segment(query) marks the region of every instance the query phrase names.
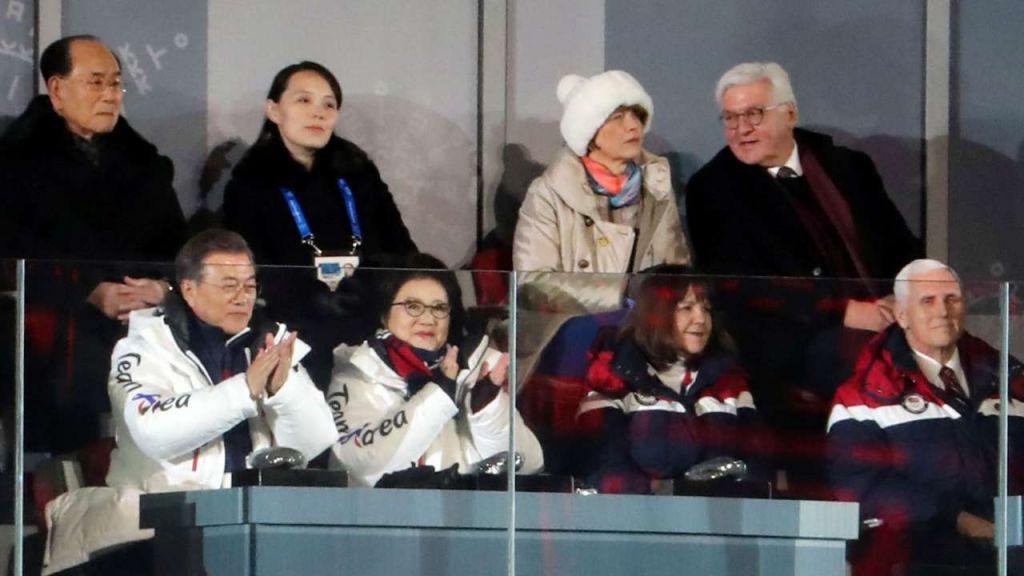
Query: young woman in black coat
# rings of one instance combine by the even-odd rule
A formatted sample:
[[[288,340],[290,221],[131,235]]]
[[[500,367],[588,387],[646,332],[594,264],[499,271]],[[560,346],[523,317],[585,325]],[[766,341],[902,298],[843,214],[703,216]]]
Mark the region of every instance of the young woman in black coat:
[[[343,98],[337,78],[321,64],[306,61],[283,68],[274,78],[265,103],[265,119],[258,138],[234,170],[226,188],[223,209],[225,227],[240,233],[250,246],[259,265],[312,266],[317,253],[359,256],[361,266],[386,265],[388,261],[417,251],[392,196],[373,162],[358,146],[333,134]],[[330,351],[341,342],[355,342],[365,335],[360,315],[358,300],[334,293],[310,270],[264,268],[260,276],[265,300],[277,318],[295,326],[314,348],[307,366],[317,383],[325,385],[330,369]],[[343,281],[337,291],[345,293],[352,291]]]
[[[290,192],[300,209],[317,248],[326,253],[358,253],[363,259],[372,261],[383,255],[403,255],[417,250],[388,189],[374,164],[358,146],[333,134],[342,102],[341,88],[333,74],[320,64],[306,61],[283,68],[274,78],[267,97],[264,123],[256,141],[235,169],[225,191],[224,218],[226,227],[242,234],[254,252],[257,263],[279,265],[312,265],[314,253],[292,215],[286,192]],[[350,192],[355,214],[353,220],[346,207],[346,186]]]

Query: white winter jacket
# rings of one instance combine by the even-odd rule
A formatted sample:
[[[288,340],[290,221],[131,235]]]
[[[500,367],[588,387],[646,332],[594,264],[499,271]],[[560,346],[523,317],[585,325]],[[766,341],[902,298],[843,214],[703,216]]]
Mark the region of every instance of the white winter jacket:
[[[128,335],[117,343],[113,352],[108,387],[114,419],[117,447],[112,454],[106,487],[83,488],[63,494],[47,505],[48,542],[44,560],[46,574],[84,562],[91,552],[123,543],[151,537],[153,531],[138,529],[138,497],[140,493],[230,487],[230,478],[225,473],[225,447],[221,436],[243,420],[248,419],[254,449],[275,445],[293,447],[310,459],[329,447],[337,438],[331,414],[323,396],[298,362],[309,350],[305,344],[297,341],[292,370],[281,389],[274,396],[252,401],[243,372],[215,384],[192,351],[183,351],[163,316],[155,308],[131,313]],[[284,325],[272,324],[279,335],[284,334]]]
[[[407,383],[385,363],[367,342],[356,347],[341,345],[335,351],[334,372],[327,396],[328,403],[333,414],[339,437],[332,449],[331,465],[348,470],[350,484],[373,486],[383,474],[408,468],[413,464],[430,465],[439,470],[458,463],[461,472],[482,460],[508,449],[510,398],[504,390],[476,414],[472,414],[469,405],[470,395],[466,393],[461,410],[447,393],[434,383],[429,383],[410,397]],[[543,455],[537,439],[516,412],[516,451],[523,456],[522,474],[538,472],[543,466]],[[476,383],[468,381],[467,387]]]
[[[243,372],[215,384],[192,351],[182,351],[164,318],[151,309],[132,314],[128,335],[114,347],[108,390],[115,419],[117,447],[112,455],[107,484],[111,486],[132,486],[145,492],[226,487],[224,433],[248,418],[254,450],[274,444],[295,448],[309,458],[315,457],[336,439],[331,416],[323,397],[299,362],[309,349],[304,343],[297,342],[291,373],[280,390],[272,396],[253,402]],[[284,334],[284,325],[275,325],[278,334]]]

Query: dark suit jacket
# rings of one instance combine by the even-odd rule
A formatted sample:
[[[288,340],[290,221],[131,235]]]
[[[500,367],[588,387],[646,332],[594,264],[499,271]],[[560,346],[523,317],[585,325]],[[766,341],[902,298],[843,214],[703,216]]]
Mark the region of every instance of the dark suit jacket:
[[[716,274],[796,277],[835,276],[820,256],[779,186],[764,168],[742,164],[726,146],[693,176],[688,185],[686,195],[687,218],[697,266],[704,271]],[[888,196],[874,164],[866,154],[833,144],[831,137],[797,128],[795,134],[798,147],[811,150],[848,203],[854,225],[861,237],[863,258],[873,278],[891,278],[909,261],[921,255],[921,243],[908,228],[902,216]]]
[[[823,259],[780,186],[764,168],[741,163],[726,146],[691,178],[686,194],[687,218],[698,269],[715,275],[784,277],[721,284],[719,292],[723,324],[735,337],[758,403],[771,416],[790,419],[794,408],[785,391],[794,387],[815,391],[825,403],[852,366],[852,359],[862,337],[840,329],[848,298],[865,298],[890,292],[888,282],[871,290],[859,279],[851,281],[827,281],[837,275]],[[877,171],[867,154],[834,145],[829,136],[798,129],[795,134],[798,148],[811,151],[845,199],[862,245],[862,257],[873,278],[891,279],[907,262],[922,255],[920,243],[888,196]],[[818,277],[818,281],[790,280]],[[821,412],[812,405],[807,412]]]

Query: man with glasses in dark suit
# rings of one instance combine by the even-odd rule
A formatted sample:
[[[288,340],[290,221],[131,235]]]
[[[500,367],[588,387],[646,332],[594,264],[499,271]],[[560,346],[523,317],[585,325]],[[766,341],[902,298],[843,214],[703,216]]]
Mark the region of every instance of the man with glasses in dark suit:
[[[718,275],[808,278],[814,281],[747,280],[726,286],[721,297],[729,329],[737,341],[759,406],[769,421],[781,427],[821,431],[828,400],[852,367],[848,363],[864,338],[893,323],[891,288],[868,280],[891,278],[903,264],[921,255],[920,244],[889,197],[874,164],[866,154],[836,145],[829,136],[797,128],[799,110],[787,72],[778,64],[754,62],[736,65],[720,78],[716,90],[726,146],[691,178],[686,193],[687,219],[698,269]],[[818,433],[811,441],[798,434],[811,453],[820,445]],[[828,282],[822,279],[853,279]]]

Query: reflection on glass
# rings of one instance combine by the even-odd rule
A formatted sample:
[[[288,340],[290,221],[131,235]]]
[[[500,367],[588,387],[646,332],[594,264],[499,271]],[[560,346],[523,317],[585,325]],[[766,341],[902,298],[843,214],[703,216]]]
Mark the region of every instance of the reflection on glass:
[[[892,570],[993,569],[993,506],[997,474],[996,452],[998,401],[998,307],[992,304],[996,285],[961,284],[953,271],[940,262],[921,260],[907,267],[894,283],[826,280],[639,275],[616,282],[595,276],[595,285],[572,293],[549,288],[560,284],[552,275],[520,275],[520,354],[529,369],[523,376],[519,407],[545,449],[547,473],[574,477],[602,493],[633,493],[766,496],[769,492],[730,492],[719,481],[712,491],[686,485],[685,477],[725,476],[748,466],[747,481],[764,479],[772,498],[860,502],[860,537],[849,546],[850,568],[857,574],[889,574]],[[1018,393],[1010,400],[1011,493],[1020,492],[1022,456],[1016,436],[1024,434],[1024,406]],[[881,321],[874,331],[842,325],[853,294],[879,294],[863,301],[877,310]],[[729,396],[715,396],[716,384],[703,380],[713,373],[738,376]],[[592,294],[617,283],[621,297],[587,302],[572,296]],[[1024,387],[1024,367],[1011,357],[1011,387]],[[720,434],[723,414],[714,411],[718,405],[730,410],[732,434]]]

